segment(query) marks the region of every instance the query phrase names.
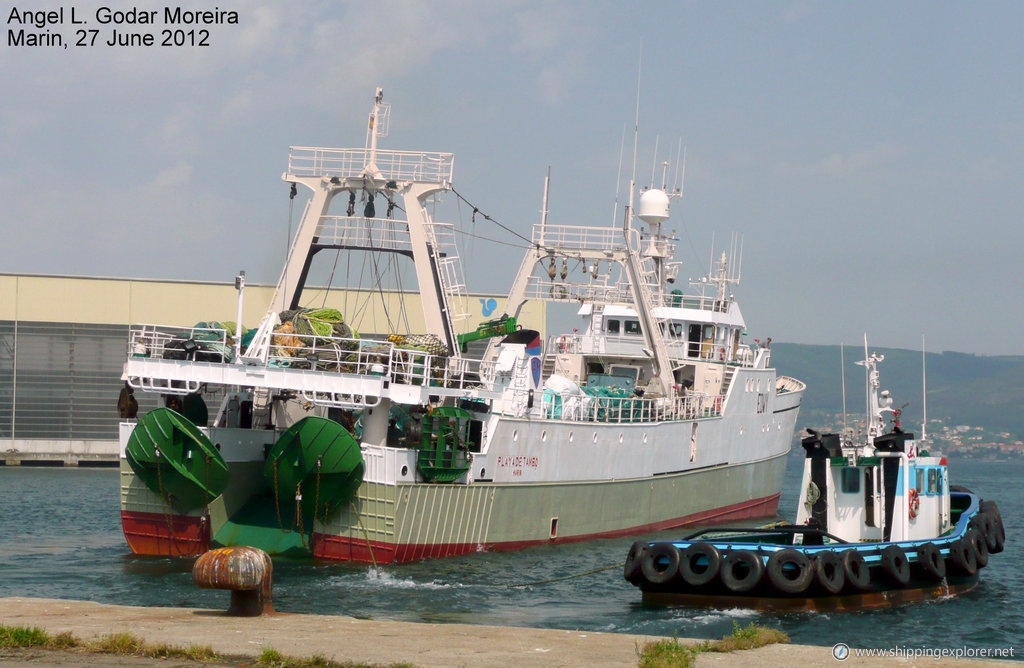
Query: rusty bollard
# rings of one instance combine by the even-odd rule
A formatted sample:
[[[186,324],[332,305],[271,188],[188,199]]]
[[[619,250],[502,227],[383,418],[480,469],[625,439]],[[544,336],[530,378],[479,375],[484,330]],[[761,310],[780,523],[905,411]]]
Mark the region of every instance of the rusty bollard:
[[[233,616],[258,616],[265,612],[273,612],[272,601],[272,561],[264,551],[250,546],[220,548],[208,551],[198,558],[193,567],[193,580],[196,585],[203,588],[225,589],[231,591],[230,605],[226,614]]]

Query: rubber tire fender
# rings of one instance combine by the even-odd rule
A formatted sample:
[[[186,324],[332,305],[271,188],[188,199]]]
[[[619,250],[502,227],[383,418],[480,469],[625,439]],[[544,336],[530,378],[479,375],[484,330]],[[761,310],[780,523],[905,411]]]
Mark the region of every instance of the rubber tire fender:
[[[871,582],[870,569],[861,553],[855,549],[847,549],[839,555],[843,565],[846,583],[853,589],[861,591],[868,590],[871,586]]]
[[[764,576],[765,568],[761,558],[752,550],[732,550],[722,559],[720,571],[720,575],[722,582],[731,593],[745,593],[757,586]],[[737,567],[744,568],[745,574],[739,577],[736,572]]]
[[[679,567],[679,573],[684,582],[693,587],[699,587],[709,584],[719,575],[722,559],[720,552],[714,545],[704,542],[695,542],[682,551]],[[706,564],[702,570],[696,570],[702,557]]]
[[[974,575],[977,571],[977,559],[974,547],[970,542],[963,538],[950,544],[950,563],[954,566],[954,570],[957,574],[969,576]]]
[[[975,559],[978,569],[985,567],[989,561],[989,552],[986,540],[978,530],[974,529],[968,529],[963,539],[970,541],[975,553]]]
[[[987,513],[980,511],[969,521],[969,527],[977,531],[985,543],[987,548],[991,547],[991,541],[990,537],[994,532],[994,523],[992,517]]]
[[[845,579],[844,565],[838,554],[831,550],[817,552],[813,560],[814,581],[826,592],[833,595],[840,593],[845,585]]]
[[[641,569],[645,550],[649,542],[647,541],[637,541],[632,544],[624,562],[623,569],[623,575],[624,579],[635,585],[641,577]]]
[[[641,572],[643,576],[649,583],[657,585],[667,584],[677,577],[681,557],[679,549],[673,543],[657,543],[646,548],[642,561]]]
[[[995,501],[988,500],[981,503],[981,511],[990,517],[992,529],[992,533],[986,537],[990,541],[988,546],[990,554],[996,554],[1002,552],[1005,546],[1005,528],[1002,521],[1001,514]]]
[[[789,594],[802,594],[808,587],[813,577],[810,560],[804,553],[792,548],[786,548],[773,553],[769,558],[766,567],[768,580],[774,589],[782,593]],[[788,573],[793,569],[797,570],[795,577],[789,577]]]
[[[934,543],[927,542],[920,545],[916,548],[916,562],[917,570],[928,579],[939,581],[945,577],[946,573],[946,564],[940,550]]]
[[[881,551],[881,566],[883,571],[892,582],[902,587],[906,586],[909,582],[911,577],[910,566],[909,561],[903,549],[897,545],[888,545]]]

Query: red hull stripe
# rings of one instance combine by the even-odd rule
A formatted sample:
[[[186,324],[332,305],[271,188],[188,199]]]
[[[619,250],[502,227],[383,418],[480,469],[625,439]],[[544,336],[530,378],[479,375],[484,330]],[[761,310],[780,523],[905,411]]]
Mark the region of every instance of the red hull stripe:
[[[185,516],[159,513],[135,512],[121,510],[121,515],[123,531],[127,542],[133,553],[143,555],[168,556],[195,556],[208,551],[210,546],[210,524],[206,517]]]
[[[314,557],[321,559],[373,563],[402,563],[428,558],[454,556],[481,551],[510,551],[547,543],[565,543],[642,534],[690,525],[769,517],[774,516],[777,511],[780,494],[742,502],[673,519],[622,529],[545,540],[511,541],[482,545],[474,543],[400,544],[313,533]]]

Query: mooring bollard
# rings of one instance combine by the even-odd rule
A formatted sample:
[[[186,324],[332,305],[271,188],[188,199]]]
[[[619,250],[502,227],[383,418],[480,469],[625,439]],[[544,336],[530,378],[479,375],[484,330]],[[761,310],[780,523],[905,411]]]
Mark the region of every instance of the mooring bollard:
[[[230,605],[226,614],[234,616],[258,616],[265,612],[273,612],[272,601],[272,561],[265,552],[257,548],[243,546],[214,549],[202,554],[193,565],[193,580],[196,585],[203,588],[225,589],[231,591]]]

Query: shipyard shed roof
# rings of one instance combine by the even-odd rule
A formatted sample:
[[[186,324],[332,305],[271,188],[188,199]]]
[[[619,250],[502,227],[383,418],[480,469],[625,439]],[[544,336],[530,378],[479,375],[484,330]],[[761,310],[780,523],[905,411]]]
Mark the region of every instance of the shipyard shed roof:
[[[232,282],[218,282],[0,273],[0,321],[60,322],[64,323],[189,325],[202,321],[234,321],[237,316],[237,293]],[[303,302],[317,308],[325,304],[346,314],[346,304],[368,312],[361,318],[366,324],[353,323],[357,330],[368,332],[386,331],[384,311],[396,312],[400,301],[399,293],[387,292],[375,299],[367,300],[368,291],[306,287]],[[500,316],[505,304],[504,295],[469,294],[465,296],[462,311],[470,315],[466,320],[455,324],[460,332],[473,330],[479,322]],[[255,327],[264,316],[275,286],[247,282],[245,287],[243,320],[246,327]],[[543,303],[528,302],[524,308],[519,321],[543,332],[546,324]],[[407,303],[409,331],[422,331],[423,323],[418,300]]]

